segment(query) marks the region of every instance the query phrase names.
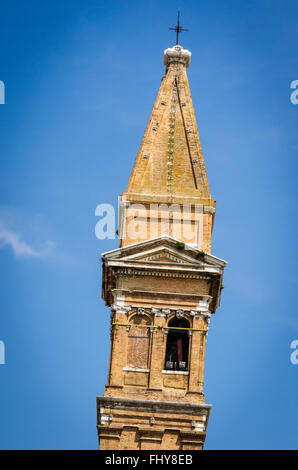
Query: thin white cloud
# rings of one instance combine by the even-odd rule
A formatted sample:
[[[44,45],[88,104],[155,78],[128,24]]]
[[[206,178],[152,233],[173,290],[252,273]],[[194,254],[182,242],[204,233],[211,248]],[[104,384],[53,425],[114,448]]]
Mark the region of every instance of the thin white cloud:
[[[49,252],[51,248],[55,245],[54,242],[48,241],[45,244],[44,248],[39,250],[35,249],[32,247],[22,239],[22,235],[6,228],[4,224],[0,220],[0,248],[7,246],[11,247],[16,258],[27,257],[31,257],[40,258],[46,256]]]

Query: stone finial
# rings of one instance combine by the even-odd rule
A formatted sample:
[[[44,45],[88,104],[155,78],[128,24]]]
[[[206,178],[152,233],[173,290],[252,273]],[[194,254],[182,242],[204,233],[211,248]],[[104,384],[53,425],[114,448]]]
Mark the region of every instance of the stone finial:
[[[175,47],[169,48],[164,51],[164,58],[163,62],[165,66],[167,66],[171,63],[181,63],[187,67],[189,67],[191,58],[191,52],[188,50],[179,45],[176,45]]]

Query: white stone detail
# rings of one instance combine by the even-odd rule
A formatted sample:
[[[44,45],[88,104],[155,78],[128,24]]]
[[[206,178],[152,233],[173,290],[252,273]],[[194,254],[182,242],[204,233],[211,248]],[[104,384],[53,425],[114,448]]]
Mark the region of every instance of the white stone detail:
[[[199,421],[192,421],[192,427],[193,427],[195,431],[204,432],[205,428],[205,426],[203,422]]]
[[[119,313],[127,313],[131,311],[131,310],[135,310],[137,314],[141,315],[150,314],[154,315],[157,317],[165,317],[172,314],[175,314],[177,318],[181,318],[186,315],[190,315],[196,318],[204,318],[209,322],[210,316],[211,318],[211,313],[206,306],[208,306],[211,299],[210,299],[200,301],[197,310],[181,309],[176,310],[175,308],[164,308],[160,309],[152,307],[147,307],[127,306],[118,306],[114,304],[111,307],[112,312],[116,311]],[[128,325],[127,330],[130,326],[132,325]]]
[[[203,317],[205,313],[207,317],[209,313],[209,306],[211,298],[207,298],[209,299],[200,300],[196,308],[197,311],[200,312],[200,313]]]
[[[119,306],[124,306],[125,302],[125,295],[123,295],[123,294],[119,292],[115,292],[114,295],[114,303],[118,305]]]
[[[116,312],[121,313],[125,314],[128,313],[131,309],[131,307],[129,306],[124,306],[117,304],[114,303],[111,307],[112,312],[113,311],[118,311]]]
[[[123,366],[123,371],[138,372],[143,372],[148,373],[149,371],[149,369],[136,368],[132,367],[125,366],[124,368]]]
[[[211,206],[204,206],[204,213],[211,213],[211,214],[215,213],[215,208]]]
[[[153,308],[151,310],[152,314],[153,314],[157,317],[165,317],[166,315],[166,314],[161,312],[159,309]]]
[[[189,371],[184,371],[168,370],[162,370],[162,374],[179,375],[189,375]]]
[[[104,425],[105,424],[111,421],[112,421],[113,417],[112,415],[102,414],[101,413],[100,420],[100,424]]]
[[[169,315],[171,312],[171,310],[169,309],[162,309],[162,311],[165,315]]]
[[[182,259],[164,252],[157,254],[147,257],[143,259],[144,262],[149,261],[159,260],[161,258],[165,258],[180,264],[188,264],[188,263],[182,260]],[[172,165],[171,161],[170,164]]]
[[[184,315],[184,311],[182,310],[177,310],[176,313],[176,317],[178,318],[182,318]]]
[[[211,314],[209,311],[203,311],[195,310],[197,311],[191,310],[190,313],[190,315],[195,317],[196,318],[204,318],[208,320],[209,321]]]
[[[187,67],[189,67],[191,58],[191,52],[188,50],[179,45],[176,45],[175,47],[169,48],[164,51],[164,57],[163,62],[165,66],[167,66],[171,63],[180,63],[186,66]]]

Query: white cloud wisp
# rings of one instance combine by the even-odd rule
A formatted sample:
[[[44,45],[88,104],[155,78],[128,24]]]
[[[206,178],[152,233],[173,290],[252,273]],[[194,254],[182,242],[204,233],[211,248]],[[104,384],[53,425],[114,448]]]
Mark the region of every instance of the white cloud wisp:
[[[0,248],[1,248],[7,245],[11,247],[16,258],[27,257],[31,257],[40,258],[46,256],[49,252],[49,251],[54,245],[54,243],[50,241],[47,241],[44,248],[40,250],[37,250],[31,247],[29,244],[22,240],[22,236],[17,233],[7,229],[1,222],[0,224]]]

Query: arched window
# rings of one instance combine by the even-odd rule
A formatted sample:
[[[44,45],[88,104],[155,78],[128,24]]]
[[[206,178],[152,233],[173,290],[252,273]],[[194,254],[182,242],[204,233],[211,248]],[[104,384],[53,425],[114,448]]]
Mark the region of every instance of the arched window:
[[[169,327],[167,338],[166,354],[165,361],[165,370],[188,370],[189,339],[188,331],[179,328],[189,328],[189,323],[184,319],[175,319],[169,322]]]
[[[149,343],[150,334],[149,327],[145,326],[151,324],[149,318],[143,315],[135,315],[131,320],[130,324],[131,324],[128,335],[127,363],[129,367],[145,369],[148,367]]]

